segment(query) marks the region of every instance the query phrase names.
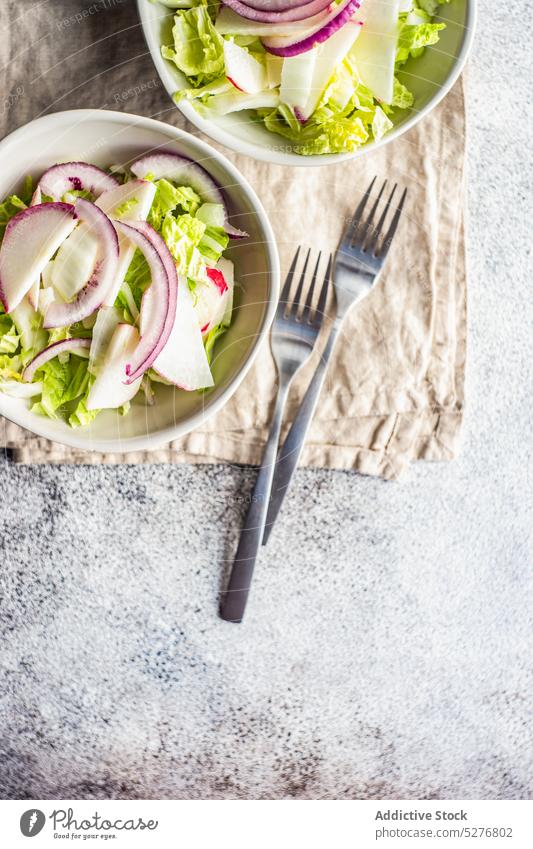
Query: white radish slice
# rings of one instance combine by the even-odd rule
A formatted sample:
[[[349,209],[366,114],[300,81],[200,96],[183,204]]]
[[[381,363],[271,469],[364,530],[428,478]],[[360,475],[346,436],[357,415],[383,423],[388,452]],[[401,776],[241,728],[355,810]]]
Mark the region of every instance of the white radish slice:
[[[38,205],[42,203],[42,193],[39,185],[38,184],[33,194],[30,202],[30,206],[34,206]]]
[[[69,162],[55,165],[45,171],[40,180],[38,186],[43,194],[55,200],[59,200],[69,191],[87,190],[97,197],[103,192],[114,188],[118,184],[116,179],[95,166],[84,162]]]
[[[90,339],[76,337],[54,343],[43,350],[26,366],[22,375],[24,381],[30,382],[38,369],[50,360],[62,353],[75,353],[82,356],[87,356],[91,341]]]
[[[267,78],[266,67],[245,49],[230,41],[224,40],[223,46],[226,75],[232,84],[240,91],[253,94],[263,91],[267,86]]]
[[[262,42],[267,51],[279,56],[286,57],[294,56],[312,49],[330,38],[351,19],[360,5],[360,0],[341,0],[340,4],[332,6],[331,10],[326,17],[316,24],[312,32],[305,35],[299,34],[288,36],[278,36],[263,38]]]
[[[364,85],[380,100],[385,103],[391,104],[393,95],[395,62],[398,37],[398,30],[399,0],[365,0],[366,22],[354,48],[354,58],[359,75]]]
[[[202,110],[211,115],[221,116],[244,110],[266,108],[274,108],[278,106],[280,102],[279,94],[274,90],[269,90],[256,94],[247,94],[235,90],[223,94],[213,99],[213,103],[211,103]]]
[[[44,288],[52,287],[52,275],[54,262],[51,259],[47,264],[43,270],[41,274],[41,278]]]
[[[27,296],[29,302],[34,309],[38,311],[39,305],[40,285],[40,281],[39,276],[32,285],[29,291]]]
[[[165,152],[150,154],[143,157],[132,164],[131,170],[134,175],[141,179],[150,175],[155,180],[166,179],[179,185],[189,186],[200,195],[201,199],[206,202],[222,204],[226,212],[225,230],[231,238],[242,238],[249,235],[243,231],[239,230],[229,223],[227,208],[223,194],[216,182],[201,166],[191,160],[177,154]],[[228,95],[219,95],[223,97]],[[215,100],[219,100],[218,96]]]
[[[88,368],[91,373],[95,375],[97,374],[103,362],[105,354],[108,348],[114,333],[120,321],[120,315],[117,309],[113,307],[102,307],[98,312],[96,320],[93,329]]]
[[[305,122],[315,110],[326,86],[338,67],[349,52],[363,29],[360,15],[356,14],[351,20],[326,42],[318,47],[312,83],[308,98],[298,110],[297,118]]]
[[[119,252],[117,232],[108,217],[94,204],[79,197],[74,207],[81,222],[89,226],[98,237],[99,242],[95,265],[88,280],[72,302],[53,302],[46,311],[43,326],[47,328],[68,326],[86,318],[101,306],[114,282]]]
[[[153,365],[154,370],[166,380],[183,389],[190,391],[209,387],[214,385],[197,318],[193,305],[186,278],[180,277],[178,287],[178,296],[174,323],[171,334],[165,346],[158,356]]]
[[[283,60],[280,94],[281,101],[295,110],[299,112],[310,98],[317,55],[317,49]]]
[[[143,179],[150,175],[154,180],[165,179],[179,185],[189,186],[201,196],[202,200],[215,203],[224,203],[222,193],[217,184],[201,166],[189,159],[178,154],[164,151],[159,153],[147,154],[131,165],[131,171],[136,177]]]
[[[81,222],[61,245],[52,264],[51,275],[51,284],[64,300],[69,301],[76,297],[86,284],[96,263],[99,249],[99,236],[88,222]]]
[[[150,268],[152,283],[144,294],[141,303],[141,335],[139,345],[126,366],[126,383],[131,383],[143,374],[152,364],[166,343],[171,333],[177,295],[177,274],[172,256],[161,236],[149,225],[143,222],[126,224],[116,221],[116,228],[131,241],[133,245],[141,250]]]
[[[312,17],[298,21],[269,23],[249,19],[239,15],[227,6],[223,5],[215,23],[215,29],[222,35],[264,37],[279,35],[292,35],[309,31],[319,20],[324,18],[327,13],[322,12]]]
[[[280,57],[275,56],[267,53],[266,56],[267,82],[269,88],[275,88],[281,84],[283,62],[284,60]]]
[[[221,321],[224,326],[230,326],[233,308],[234,292],[234,266],[232,261],[222,257],[218,261],[216,268],[223,274],[228,290],[224,314]]]
[[[50,259],[75,226],[77,218],[73,205],[58,203],[48,203],[34,206],[17,213],[8,223],[0,250],[0,298],[7,313],[17,306],[33,285]]]
[[[38,276],[32,286],[28,293],[28,300],[32,307],[36,310],[38,309],[40,286],[40,276]],[[42,194],[39,186],[37,186],[32,196],[30,206],[35,206],[42,203]]]
[[[127,222],[131,221],[146,220],[151,208],[157,188],[152,182],[138,179],[126,183],[101,195],[96,202],[97,206],[103,210],[110,218]],[[104,301],[104,306],[113,306],[135,252],[135,248],[123,234],[119,232],[119,256],[115,280],[110,292]]]
[[[142,376],[131,382],[126,382],[126,368],[139,346],[140,339],[138,330],[134,326],[127,324],[118,324],[108,346],[101,366],[94,383],[89,391],[86,404],[88,410],[98,410],[106,408],[117,408],[125,404],[133,398],[138,391],[142,380]]]
[[[229,287],[221,270],[214,268],[207,268],[206,271],[208,279],[208,283],[198,283],[195,290],[196,302],[194,307],[201,332],[204,336],[221,323],[226,313],[227,304],[229,299]]]

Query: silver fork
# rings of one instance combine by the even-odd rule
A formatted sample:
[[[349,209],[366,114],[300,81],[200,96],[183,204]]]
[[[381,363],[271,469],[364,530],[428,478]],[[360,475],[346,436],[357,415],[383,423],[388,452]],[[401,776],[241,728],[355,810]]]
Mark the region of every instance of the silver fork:
[[[379,277],[399,222],[407,193],[405,188],[386,231],[385,229],[397,188],[396,183],[385,203],[381,203],[388,181],[384,182],[366,218],[363,215],[376,181],[375,177],[345,228],[333,262],[333,279],[337,310],[329,337],[317,368],[279,454],[274,473],[262,544],[266,543],[281,506],[299,459],[309,425],[313,416],[324,380],[328,363],[345,316],[352,306],[368,294]],[[380,210],[378,224],[373,223]]]
[[[298,263],[300,248],[298,248],[291,264],[280,298],[271,333],[271,346],[278,373],[278,393],[269,438],[263,455],[260,469],[240,538],[228,585],[221,601],[220,616],[227,621],[242,622],[251,583],[256,559],[261,543],[270,494],[284,408],[290,384],[296,372],[307,360],[311,354],[321,326],[326,302],[331,263],[330,257],[318,297],[316,309],[313,305],[321,261],[320,252],[311,276],[308,272],[311,250],[307,253],[294,297],[289,298]]]

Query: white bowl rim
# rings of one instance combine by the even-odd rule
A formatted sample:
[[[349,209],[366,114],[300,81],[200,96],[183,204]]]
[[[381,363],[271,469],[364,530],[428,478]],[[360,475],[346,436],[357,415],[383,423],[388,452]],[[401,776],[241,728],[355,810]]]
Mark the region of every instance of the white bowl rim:
[[[108,440],[92,438],[88,441],[77,434],[85,431],[70,429],[60,435],[51,435],[46,426],[46,419],[35,414],[25,407],[21,407],[21,415],[3,409],[3,396],[0,392],[0,415],[40,437],[91,453],[96,452],[120,454],[137,451],[157,449],[191,432],[217,413],[236,391],[254,362],[261,344],[267,335],[274,317],[280,290],[280,264],[275,235],[263,205],[247,180],[225,156],[197,137],[162,121],[130,113],[101,109],[80,109],[54,112],[28,122],[0,140],[0,156],[4,146],[28,132],[29,128],[50,125],[62,120],[76,119],[81,123],[92,118],[127,125],[138,124],[167,134],[169,141],[184,139],[198,149],[199,153],[216,160],[225,169],[254,208],[265,236],[265,246],[269,267],[271,293],[260,331],[257,335],[247,360],[222,393],[209,406],[181,422],[142,436]]]
[[[279,151],[273,151],[250,142],[237,138],[213,121],[202,118],[189,102],[183,101],[176,106],[188,121],[213,140],[238,153],[247,155],[258,160],[276,164],[304,167],[310,167],[336,164],[365,155],[393,141],[411,128],[441,102],[455,83],[463,70],[471,48],[477,24],[478,5],[476,0],[467,0],[467,17],[465,27],[465,35],[458,55],[446,81],[430,99],[420,111],[385,135],[380,140],[369,143],[354,151],[341,154],[316,154],[307,156]],[[153,45],[148,24],[150,12],[149,0],[136,0],[146,43],[159,76],[167,92],[171,98],[175,88],[169,68],[161,55],[160,45]],[[167,7],[170,13],[172,8]]]

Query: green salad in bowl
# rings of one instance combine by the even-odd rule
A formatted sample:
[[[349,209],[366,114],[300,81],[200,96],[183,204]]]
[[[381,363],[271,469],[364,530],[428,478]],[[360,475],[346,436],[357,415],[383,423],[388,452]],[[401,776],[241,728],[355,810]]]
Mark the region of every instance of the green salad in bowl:
[[[415,103],[410,81],[416,86],[416,64],[428,47],[436,45],[447,24],[434,18],[441,6],[440,0],[226,0],[220,3],[209,0],[163,0],[166,15],[173,15],[171,26],[167,20],[159,30],[161,57],[178,71],[173,97],[189,118],[188,104],[198,114],[201,129],[244,111],[250,122],[272,135],[272,150],[282,138],[293,153],[303,157],[354,153],[370,143],[379,142]],[[451,0],[453,5],[464,0]]]
[[[216,181],[197,163],[172,151],[159,150],[137,158],[128,168],[103,169],[86,162],[68,162],[50,166],[33,185],[29,179],[21,193],[8,196],[0,206],[0,392],[29,401],[32,412],[53,419],[60,418],[72,427],[89,425],[103,409],[128,413],[134,398],[153,405],[156,384],[167,384],[189,392],[208,389],[214,385],[210,364],[215,340],[231,326],[233,313],[234,271],[232,261],[223,256],[231,239],[245,239],[247,234],[230,223],[224,196]]]

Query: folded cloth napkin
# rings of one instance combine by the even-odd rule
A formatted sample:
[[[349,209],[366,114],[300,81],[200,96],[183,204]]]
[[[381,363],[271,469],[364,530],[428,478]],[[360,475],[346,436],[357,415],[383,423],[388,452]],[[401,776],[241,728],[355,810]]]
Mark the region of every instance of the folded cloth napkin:
[[[463,412],[466,341],[466,287],[464,217],[464,171],[465,125],[464,86],[461,79],[440,105],[414,128],[392,143],[358,159],[320,168],[290,168],[261,163],[224,150],[254,187],[265,206],[275,230],[285,273],[297,245],[334,251],[344,226],[374,175],[409,188],[406,206],[382,276],[368,297],[352,310],[343,326],[301,459],[301,465],[352,470],[394,479],[415,459],[448,460],[457,454]],[[267,343],[240,388],[220,413],[192,433],[156,451],[121,454],[98,454],[80,451],[32,435],[10,422],[0,420],[0,443],[17,463],[44,463],[226,462],[259,464],[267,435],[275,396],[276,370]],[[305,391],[320,354],[321,344],[297,376],[290,393],[285,431]]]

